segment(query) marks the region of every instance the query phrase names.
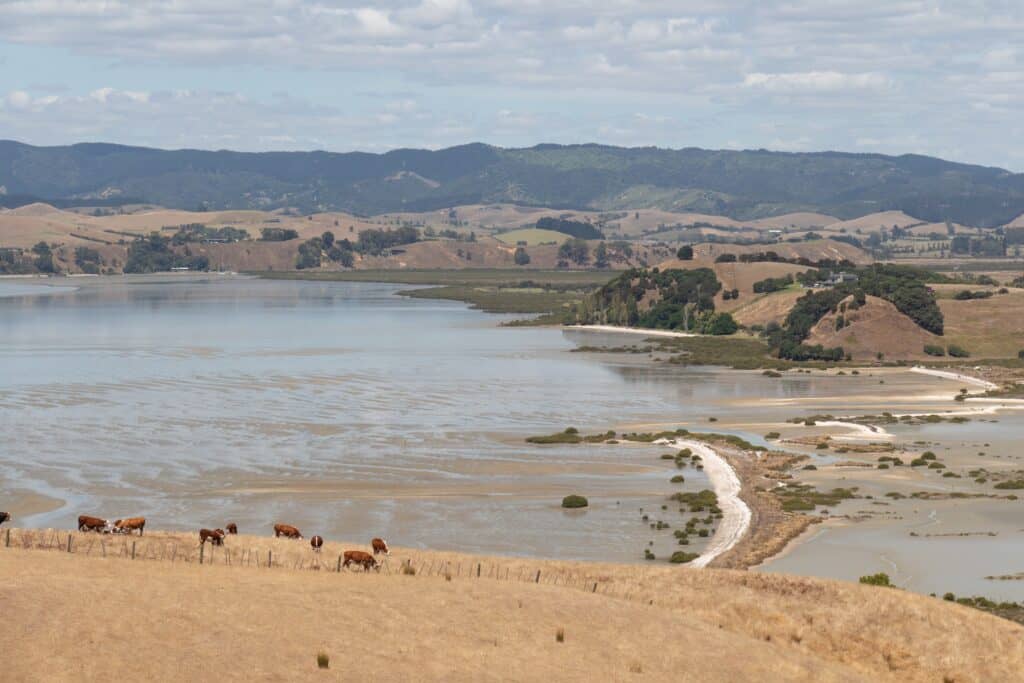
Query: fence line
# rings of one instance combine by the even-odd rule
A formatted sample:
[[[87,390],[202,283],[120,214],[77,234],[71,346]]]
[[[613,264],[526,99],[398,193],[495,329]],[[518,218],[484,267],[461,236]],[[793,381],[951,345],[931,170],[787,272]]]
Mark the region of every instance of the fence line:
[[[127,561],[163,562],[239,568],[269,568],[296,571],[322,571],[358,576],[367,572],[360,569],[343,567],[342,556],[338,555],[336,561],[321,558],[321,554],[310,551],[311,557],[302,552],[297,556],[284,556],[268,548],[261,559],[261,551],[251,547],[208,546],[162,537],[150,538],[143,536],[126,539],[112,539],[93,534],[55,530],[27,530],[7,528],[3,537],[3,548],[45,551],[111,558]],[[546,567],[533,569],[521,564],[515,572],[509,566],[496,562],[472,561],[465,573],[462,561],[443,560],[435,558],[399,561],[399,570],[393,571],[387,555],[379,565],[379,573],[389,576],[406,574],[405,567],[411,567],[414,576],[443,578],[448,581],[458,579],[462,581],[490,580],[562,587],[628,599],[631,593],[622,591],[607,577],[589,576],[577,569],[563,570]]]

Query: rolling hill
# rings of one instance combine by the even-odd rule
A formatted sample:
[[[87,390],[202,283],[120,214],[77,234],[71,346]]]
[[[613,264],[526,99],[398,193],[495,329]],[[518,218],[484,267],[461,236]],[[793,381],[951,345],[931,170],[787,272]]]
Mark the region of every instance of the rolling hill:
[[[830,152],[812,153],[687,149],[623,148],[599,145],[543,145],[522,149],[505,149],[477,143],[435,151],[402,149],[381,154],[312,152],[239,153],[230,151],[164,150],[105,144],[40,147],[0,140],[0,184],[5,191],[0,203],[11,207],[36,196],[63,206],[69,201],[105,203],[129,198],[172,208],[251,209],[296,208],[303,212],[344,211],[359,214],[430,210],[460,205],[501,202],[558,208],[612,210],[648,208],[726,216],[745,221],[797,212],[815,212],[848,219],[879,211],[901,211],[928,222],[947,221],[986,227],[1005,224],[1024,212],[1024,174],[913,155],[892,156]]]
[[[337,554],[354,544],[325,543],[321,558],[304,543],[254,536],[234,536],[224,548],[207,548],[205,565],[198,565],[195,535],[157,532],[138,539],[138,560],[127,559],[128,543],[108,539],[105,558],[94,535],[74,534],[74,553],[23,547],[24,532],[18,530],[13,548],[0,548],[0,597],[13,643],[3,664],[4,680],[292,680],[327,679],[493,681],[517,680],[834,681],[1014,681],[1024,663],[1020,625],[960,605],[899,590],[805,577],[665,566],[569,562],[393,548],[385,572],[335,571]],[[329,670],[317,670],[317,653],[329,656]],[[36,547],[50,532],[29,532]],[[419,569],[412,576],[399,569],[404,563]],[[265,567],[269,549],[273,551],[275,568]]]

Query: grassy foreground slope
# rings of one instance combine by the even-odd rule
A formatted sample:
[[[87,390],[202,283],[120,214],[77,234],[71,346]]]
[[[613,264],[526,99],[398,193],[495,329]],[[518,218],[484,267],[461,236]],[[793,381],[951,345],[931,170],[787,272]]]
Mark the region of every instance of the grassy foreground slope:
[[[19,547],[0,548],[0,596],[9,642],[17,643],[16,656],[0,657],[0,677],[9,680],[301,680],[314,677],[374,680],[621,680],[640,674],[654,680],[961,681],[1012,680],[1024,667],[1024,628],[972,609],[897,590],[814,579],[721,570],[690,570],[676,567],[590,564],[393,549],[388,573],[334,572],[336,555],[347,545],[325,543],[321,570],[308,571],[313,556],[306,543],[244,536],[229,538],[229,549],[274,550],[275,568],[224,563],[223,549],[207,550],[208,566],[195,564],[196,543],[192,535],[155,533],[139,540],[139,559],[133,561],[112,552],[123,540],[107,539],[108,557]],[[153,549],[182,548],[176,562],[154,559]],[[330,655],[330,672],[316,670],[317,652]],[[413,577],[396,570],[406,559],[421,569]],[[75,533],[76,549],[99,539]],[[450,567],[451,581],[435,568]],[[496,580],[492,574],[510,574],[511,580]],[[557,630],[564,629],[564,642],[556,642]],[[539,584],[532,579],[538,569],[544,574]]]

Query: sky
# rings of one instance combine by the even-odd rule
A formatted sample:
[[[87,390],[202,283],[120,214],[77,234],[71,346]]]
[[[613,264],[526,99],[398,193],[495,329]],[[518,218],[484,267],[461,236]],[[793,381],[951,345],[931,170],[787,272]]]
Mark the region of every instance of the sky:
[[[0,0],[0,137],[45,146],[95,140],[175,149],[383,151],[400,147],[437,148],[477,141],[506,147],[592,142],[628,146],[916,153],[1024,171],[1024,8],[1022,0],[688,0],[636,2],[629,0],[391,0],[346,2],[283,0]]]

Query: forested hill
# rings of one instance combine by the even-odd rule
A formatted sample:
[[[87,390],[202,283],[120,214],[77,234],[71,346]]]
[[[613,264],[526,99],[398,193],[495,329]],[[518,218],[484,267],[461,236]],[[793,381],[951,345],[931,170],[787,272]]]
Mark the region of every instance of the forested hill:
[[[893,157],[873,154],[716,151],[697,149],[622,148],[597,145],[541,145],[526,149],[503,149],[478,143],[435,151],[404,149],[383,153],[172,151],[105,144],[82,144],[60,147],[38,147],[0,140],[0,205],[37,200],[60,202],[72,199],[115,200],[119,197],[187,209],[275,208],[289,206],[303,211],[340,210],[361,214],[429,210],[464,204],[505,202],[561,208],[606,210],[652,208],[723,215],[745,220],[806,209],[846,218],[887,210],[900,210],[926,221],[948,221],[977,226],[999,226],[1024,213],[1024,174],[913,155]]]

